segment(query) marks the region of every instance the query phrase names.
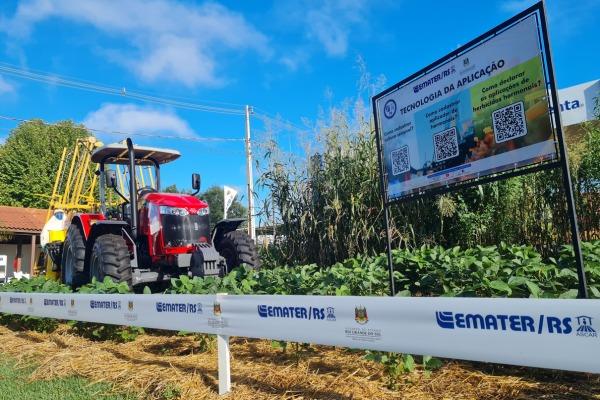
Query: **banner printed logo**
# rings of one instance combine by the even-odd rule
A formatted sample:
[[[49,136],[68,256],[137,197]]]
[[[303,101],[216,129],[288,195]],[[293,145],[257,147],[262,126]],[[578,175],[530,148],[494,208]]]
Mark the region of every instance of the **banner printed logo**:
[[[215,301],[213,305],[213,314],[216,316],[221,316],[221,314],[222,312],[220,303]]]
[[[592,317],[582,315],[576,317],[577,322],[579,326],[576,334],[577,336],[586,337],[597,337],[596,330],[592,326]]]
[[[521,332],[537,334],[546,334],[569,335],[573,333],[577,336],[582,337],[597,337],[597,333],[592,324],[592,316],[581,315],[574,318],[570,317],[547,315],[541,314],[536,316],[528,315],[490,314],[466,313],[458,313],[450,311],[435,311],[436,324],[441,328],[451,330],[460,329],[496,331]],[[574,332],[573,325],[576,320],[578,327]]]
[[[392,98],[385,103],[384,108],[384,114],[387,119],[391,119],[396,113],[397,106],[395,101]]]
[[[368,323],[369,319],[368,318],[367,309],[363,306],[357,306],[359,307],[355,307],[355,321],[359,324],[363,325],[367,323]]]

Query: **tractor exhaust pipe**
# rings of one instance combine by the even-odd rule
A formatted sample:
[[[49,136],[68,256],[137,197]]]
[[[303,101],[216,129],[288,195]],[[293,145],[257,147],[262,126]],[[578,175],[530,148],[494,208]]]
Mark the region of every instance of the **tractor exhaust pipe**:
[[[129,184],[130,200],[131,224],[131,230],[132,238],[136,240],[137,234],[138,223],[137,196],[136,177],[135,172],[135,155],[132,141],[129,137],[126,140],[128,150],[129,172],[129,176],[130,180]]]

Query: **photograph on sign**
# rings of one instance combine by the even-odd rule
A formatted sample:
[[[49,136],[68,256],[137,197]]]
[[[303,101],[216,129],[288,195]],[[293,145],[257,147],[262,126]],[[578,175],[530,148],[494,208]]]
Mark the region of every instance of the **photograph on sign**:
[[[383,170],[387,179],[386,193],[389,202],[445,186],[471,180],[557,158],[557,147],[551,122],[546,79],[539,38],[538,21],[535,15],[531,15],[501,32],[421,76],[397,87],[393,87],[374,97],[374,101],[378,132],[383,158]]]

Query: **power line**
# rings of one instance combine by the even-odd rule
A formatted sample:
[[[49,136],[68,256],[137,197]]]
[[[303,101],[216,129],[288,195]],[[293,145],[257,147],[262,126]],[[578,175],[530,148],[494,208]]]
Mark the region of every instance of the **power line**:
[[[232,103],[213,101],[204,101],[219,104],[231,106],[236,108],[219,107],[195,102],[188,98],[178,97],[166,97],[155,94],[146,93],[137,91],[130,91],[125,88],[118,88],[94,82],[66,77],[37,70],[26,70],[10,64],[0,62],[0,72],[19,78],[43,83],[88,91],[98,93],[130,98],[146,102],[168,105],[178,108],[214,113],[233,115],[244,115],[244,105]],[[256,117],[260,119],[264,122],[270,122],[278,126],[300,132],[306,132],[310,129],[300,127],[290,121],[279,116],[273,116],[264,110],[254,107]]]
[[[65,75],[61,75],[47,72],[42,70],[33,69],[33,68],[24,69],[12,64],[4,62],[0,62],[0,66],[3,66],[17,70],[27,72],[33,72],[42,75],[50,76],[51,78],[58,77],[65,79],[82,83],[115,88],[115,86],[107,85],[92,81]],[[176,96],[171,95],[167,96],[162,95],[155,92],[145,91],[144,92],[136,91],[136,93],[165,98],[178,100],[182,100],[190,102],[195,102],[210,103],[214,104],[232,106],[240,110],[244,110],[245,105],[236,103],[202,99],[204,100],[194,99],[190,97]]]
[[[198,111],[234,115],[244,115],[244,111],[242,107],[238,108],[232,108],[220,107],[162,97],[135,91],[129,91],[125,88],[117,88],[95,83],[65,78],[58,75],[53,75],[45,73],[29,71],[2,63],[0,63],[0,72],[20,78],[48,84],[55,85],[105,94],[130,98],[153,103],[169,105],[174,107]]]
[[[237,108],[220,107],[191,102],[184,98],[171,98],[135,91],[129,91],[125,88],[118,88],[80,79],[76,79],[40,71],[26,70],[7,63],[0,62],[0,72],[16,77],[28,80],[98,93],[130,98],[146,102],[168,105],[178,108],[207,112],[241,116],[245,114],[245,106],[233,103],[217,102],[213,103],[233,106]],[[308,132],[309,129],[300,127],[290,121],[279,116],[274,116],[263,110],[253,107],[255,116],[264,123],[270,122],[276,126],[302,133]],[[102,130],[88,127],[90,131],[123,135],[131,135],[196,141],[200,142],[209,141],[240,141],[244,139],[217,138],[198,138],[175,136],[167,136],[155,134],[131,133]],[[26,122],[30,120],[14,118],[14,121]],[[14,117],[2,118],[9,119]]]
[[[219,107],[193,102],[191,99],[182,97],[167,97],[154,94],[137,91],[130,91],[125,88],[118,88],[89,81],[71,78],[55,74],[51,74],[43,71],[27,70],[5,63],[0,63],[0,72],[16,77],[48,84],[66,87],[122,97],[126,97],[142,101],[161,104],[170,105],[174,107],[199,111],[235,115],[244,115],[244,105],[233,103],[213,101],[204,101],[219,104],[236,107],[234,108]],[[268,121],[280,126],[302,132],[309,130],[301,127],[279,116],[274,116],[264,110],[254,107],[256,116],[264,122]]]
[[[255,110],[254,115],[255,115],[264,122],[270,122],[276,125],[281,126],[288,129],[294,130],[301,133],[309,131],[309,128],[303,128],[298,126],[286,119],[279,117],[271,115],[265,111],[255,107],[252,107],[256,110],[261,110],[257,112]]]
[[[187,136],[165,135],[139,132],[131,133],[133,132],[113,131],[83,126],[88,130],[97,133],[111,134],[129,136],[142,136],[155,138],[172,139],[199,142],[241,142],[245,140],[242,138],[209,137],[200,137],[202,136],[195,137]],[[5,120],[25,123],[26,122],[36,122],[38,120],[26,119],[10,116],[0,115],[0,120]],[[61,127],[61,125],[56,123],[51,123],[41,122],[44,124],[50,126]]]

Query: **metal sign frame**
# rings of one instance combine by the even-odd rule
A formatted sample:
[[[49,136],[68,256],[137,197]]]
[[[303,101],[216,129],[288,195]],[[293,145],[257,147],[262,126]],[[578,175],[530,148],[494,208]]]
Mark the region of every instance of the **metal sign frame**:
[[[588,294],[574,200],[571,177],[568,164],[568,157],[564,140],[560,113],[557,106],[550,110],[551,125],[558,150],[558,159],[528,165],[502,172],[488,175],[482,178],[474,178],[461,182],[457,182],[407,195],[394,199],[390,201],[388,197],[387,176],[384,165],[382,140],[378,122],[377,101],[382,97],[394,91],[423,76],[432,70],[458,57],[484,43],[524,19],[533,15],[537,20],[540,44],[542,64],[546,81],[545,85],[549,98],[549,103],[559,105],[547,25],[546,11],[544,1],[540,1],[474,39],[457,49],[378,94],[372,98],[380,180],[380,189],[384,207],[385,224],[388,247],[388,261],[391,296],[395,295],[391,249],[391,238],[389,226],[389,208],[390,204],[405,202],[482,184],[496,181],[552,168],[561,168],[571,228],[572,240],[577,267],[578,281],[578,298],[587,298]]]

